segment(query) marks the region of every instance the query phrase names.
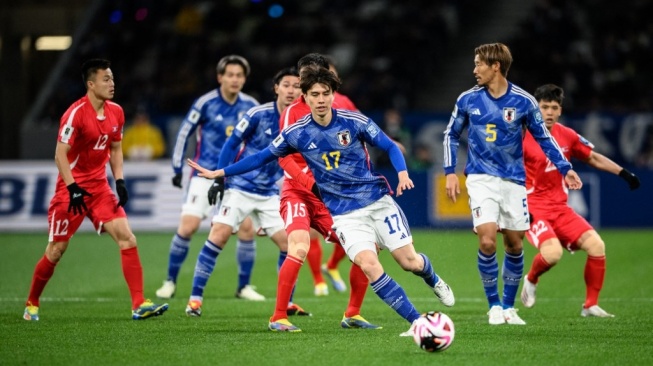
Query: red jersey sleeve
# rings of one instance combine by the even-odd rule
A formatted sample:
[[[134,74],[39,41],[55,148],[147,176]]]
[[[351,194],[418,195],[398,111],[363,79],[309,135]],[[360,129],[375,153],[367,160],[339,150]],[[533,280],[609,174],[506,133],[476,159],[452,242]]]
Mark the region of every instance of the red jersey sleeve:
[[[586,161],[589,157],[592,151],[594,146],[587,140],[576,132],[572,130],[571,132],[575,135],[571,150],[572,150],[572,156],[582,161]]]

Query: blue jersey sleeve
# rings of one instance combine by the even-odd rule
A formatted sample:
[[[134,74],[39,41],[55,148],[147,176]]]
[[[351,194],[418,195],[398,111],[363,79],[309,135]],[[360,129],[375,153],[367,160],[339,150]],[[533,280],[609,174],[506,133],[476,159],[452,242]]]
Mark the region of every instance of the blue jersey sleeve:
[[[402,153],[395,142],[393,141],[370,119],[363,133],[363,137],[365,141],[384,150],[389,155],[391,163],[397,172],[407,170],[406,163]]]
[[[540,146],[547,157],[556,167],[560,173],[564,176],[572,169],[572,165],[565,157],[561,149],[546,127],[538,107],[534,109],[531,110],[527,118],[527,127],[536,141]]]
[[[225,176],[230,176],[242,174],[248,172],[264,165],[275,160],[278,157],[272,153],[269,147],[257,153],[224,168]]]
[[[172,166],[175,173],[178,174],[182,172],[184,156],[187,146],[188,137],[193,135],[198,126],[203,122],[202,113],[198,105],[198,101],[196,100],[193,105],[193,106],[184,119],[177,134],[176,141],[172,157]]]
[[[238,150],[238,146],[242,143],[242,139],[235,135],[237,134],[232,134],[227,140],[221,151],[218,164],[218,169],[222,168],[226,166],[231,162],[232,162],[237,154]]]
[[[444,166],[445,174],[450,174],[455,173],[455,170],[457,162],[457,152],[462,132],[468,122],[467,114],[463,107],[462,97],[457,100],[457,101],[446,129],[444,133],[444,139],[443,143],[444,147]]]

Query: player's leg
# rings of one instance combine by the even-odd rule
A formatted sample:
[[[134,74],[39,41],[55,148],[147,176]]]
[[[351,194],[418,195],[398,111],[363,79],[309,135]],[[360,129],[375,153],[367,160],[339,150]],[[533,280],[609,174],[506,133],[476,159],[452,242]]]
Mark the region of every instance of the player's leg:
[[[171,240],[169,252],[169,259],[166,279],[161,287],[155,292],[158,298],[168,299],[173,297],[176,291],[176,284],[180,269],[182,265],[187,257],[192,237],[199,227],[203,219],[206,218],[211,206],[209,206],[207,193],[213,181],[198,177],[193,177],[190,181],[185,202],[183,205],[179,224],[176,233]]]
[[[251,284],[251,278],[256,256],[256,244],[255,237],[258,227],[254,227],[252,219],[248,216],[241,224],[238,230],[237,235],[236,259],[238,266],[238,286],[235,295],[238,298],[254,301],[262,301],[266,298],[257,292]]]
[[[530,308],[534,306],[536,299],[536,289],[540,277],[556,264],[561,258],[563,251],[560,241],[557,236],[554,223],[547,220],[547,213],[532,210],[530,228],[526,233],[526,238],[538,251],[533,260],[530,269],[524,279],[521,295],[521,301],[525,307]]]
[[[360,267],[352,262],[349,274],[350,292],[348,304],[340,324],[344,328],[378,329],[380,327],[370,323],[362,317],[361,312],[362,306],[369,283],[369,281],[367,277]],[[336,234],[332,231],[333,221],[328,211],[322,202],[318,202],[312,210],[311,223],[312,227],[324,237],[326,241],[331,242],[336,247],[343,248]]]
[[[81,224],[85,216],[66,212],[68,208],[68,203],[65,199],[57,200],[56,196],[51,201],[48,212],[48,227],[49,237],[45,252],[43,256],[37,263],[35,267],[23,317],[25,320],[38,321],[39,317],[40,297],[45,287],[53,275],[56,266],[68,247],[69,241],[72,236],[77,230]]]
[[[310,248],[307,256],[307,260],[314,283],[314,294],[317,296],[324,296],[328,295],[328,288],[321,273],[321,263],[323,255],[323,250],[321,241],[319,235],[315,230],[311,229],[309,232],[310,236]]]
[[[500,180],[500,187],[502,195],[500,197],[500,213],[498,223],[502,231],[505,253],[502,270],[502,276],[504,284],[502,303],[503,309],[503,313],[506,323],[516,325],[525,325],[526,323],[517,315],[517,311],[514,306],[516,296],[523,274],[524,265],[523,244],[523,240],[525,233],[530,227],[530,222],[527,201],[527,197],[525,187],[506,180]]]
[[[496,256],[496,242],[499,214],[499,204],[496,198],[500,196],[499,186],[501,179],[482,174],[471,174],[467,177],[466,186],[470,196],[469,203],[472,214],[473,226],[479,240],[479,249],[477,257],[477,265],[483,287],[489,306],[489,323],[494,325],[506,323],[502,313],[503,309],[498,292],[498,278],[499,268]]]
[[[605,245],[598,233],[594,230],[589,230],[583,234],[577,242],[580,249],[587,251],[587,259],[585,267],[584,275],[586,287],[586,297],[581,316],[614,317],[614,315],[608,313],[598,306],[598,298],[604,282],[606,268],[605,249]]]
[[[223,249],[226,245],[234,229],[238,227],[253,210],[255,204],[239,191],[234,189],[227,189],[224,193],[223,199],[220,207],[216,212],[212,219],[212,224],[208,237],[200,251],[195,265],[191,295],[186,310],[187,316],[201,316],[201,307],[203,299],[203,295],[205,287],[215,268],[219,256]]]

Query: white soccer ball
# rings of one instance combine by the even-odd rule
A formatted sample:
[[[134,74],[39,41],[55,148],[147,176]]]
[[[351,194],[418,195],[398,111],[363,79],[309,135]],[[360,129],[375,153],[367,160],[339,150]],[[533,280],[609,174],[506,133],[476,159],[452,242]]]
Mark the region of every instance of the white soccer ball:
[[[435,311],[422,314],[414,323],[413,332],[413,338],[415,343],[422,349],[428,352],[440,352],[446,350],[453,342],[455,333],[453,321],[446,314]]]

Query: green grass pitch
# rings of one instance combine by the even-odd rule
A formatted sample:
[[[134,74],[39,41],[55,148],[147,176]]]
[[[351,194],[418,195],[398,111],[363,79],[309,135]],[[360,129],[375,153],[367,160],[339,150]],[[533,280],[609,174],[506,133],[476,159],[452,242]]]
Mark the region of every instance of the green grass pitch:
[[[444,308],[419,278],[400,270],[386,251],[379,254],[387,272],[404,287],[409,297],[420,311],[438,310],[447,313],[455,323],[456,334],[453,346],[443,353],[431,354],[422,351],[410,339],[397,336],[410,326],[387,306],[368,288],[362,314],[369,320],[384,327],[380,330],[344,330],[338,325],[347,302],[347,294],[331,292],[329,296],[316,299],[307,265],[302,269],[295,295],[295,302],[313,313],[313,317],[297,317],[290,319],[304,331],[294,334],[271,333],[266,328],[273,309],[276,289],[276,248],[265,236],[257,239],[258,254],[252,282],[268,299],[260,304],[233,298],[236,285],[235,244],[233,239],[220,256],[217,267],[206,289],[202,318],[189,318],[183,313],[190,291],[196,255],[207,234],[199,233],[194,237],[190,255],[182,268],[177,295],[170,302],[170,308],[164,316],[142,321],[131,321],[129,294],[122,275],[118,250],[109,237],[92,234],[76,234],[43,295],[39,322],[26,322],[21,318],[34,266],[45,249],[46,233],[0,234],[0,365],[203,365],[520,365],[653,365],[653,300],[652,231],[602,230],[601,234],[607,246],[607,275],[599,304],[617,317],[611,319],[581,318],[580,312],[585,290],[583,276],[585,253],[565,254],[559,265],[543,276],[538,289],[538,301],[533,309],[524,309],[518,299],[516,305],[527,326],[487,325],[487,305],[476,268],[477,238],[469,231],[420,230],[414,233],[415,247],[430,256],[437,272],[451,285],[457,299],[455,307]],[[164,278],[171,233],[136,233],[144,271],[146,296],[152,297]],[[526,243],[526,270],[536,250]],[[347,277],[349,263],[341,263],[341,273]],[[331,252],[330,244],[325,244],[325,256]]]

